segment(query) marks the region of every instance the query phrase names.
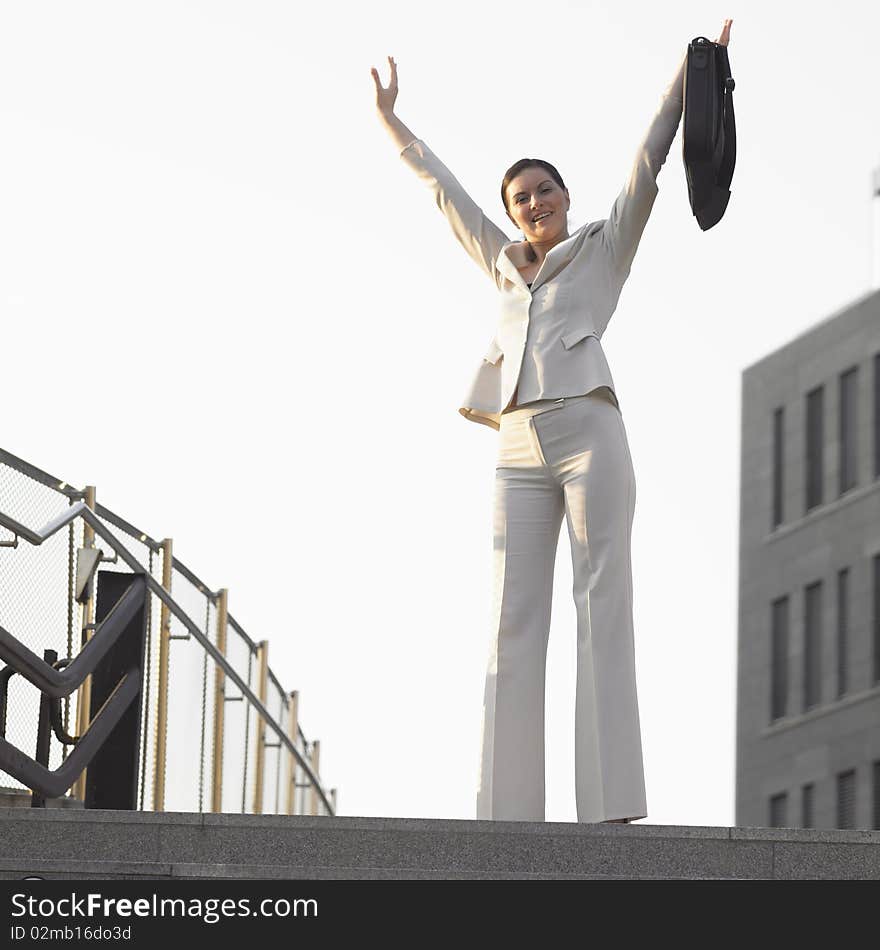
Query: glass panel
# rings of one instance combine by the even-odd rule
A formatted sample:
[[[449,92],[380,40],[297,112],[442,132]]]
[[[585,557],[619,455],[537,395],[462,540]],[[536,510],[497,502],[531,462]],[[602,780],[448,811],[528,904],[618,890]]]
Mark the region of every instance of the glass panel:
[[[772,515],[772,527],[778,526],[784,520],[783,505],[784,473],[783,464],[784,412],[783,408],[779,408],[774,411],[773,430],[773,492]]]
[[[772,603],[771,689],[771,722],[786,715],[788,685],[788,634],[789,620],[788,597],[782,597]]]
[[[837,827],[841,829],[850,829],[855,828],[855,770],[849,770],[838,774],[837,779]]]
[[[787,827],[787,793],[782,793],[771,797],[770,802],[770,827]]]
[[[821,582],[817,582],[805,588],[804,635],[804,682],[803,707],[806,711],[820,702],[821,678]]]
[[[807,828],[814,828],[814,785],[811,783],[802,786],[802,827]]]
[[[806,511],[822,503],[823,491],[823,411],[824,403],[822,386],[808,393],[806,400],[805,466],[806,482],[805,490],[806,500]]]
[[[839,452],[839,493],[842,494],[856,485],[857,481],[857,422],[856,418],[857,404],[857,367],[853,367],[840,375],[840,416],[839,423],[840,429]]]

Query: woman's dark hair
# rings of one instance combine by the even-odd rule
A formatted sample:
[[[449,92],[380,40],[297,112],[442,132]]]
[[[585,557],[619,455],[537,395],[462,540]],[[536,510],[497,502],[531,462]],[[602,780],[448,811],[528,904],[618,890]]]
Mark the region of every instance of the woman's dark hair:
[[[558,170],[550,163],[541,159],[523,158],[516,162],[505,172],[501,186],[501,197],[505,210],[509,215],[509,209],[507,201],[507,188],[515,177],[528,168],[537,167],[545,169],[562,190],[566,187]],[[529,246],[528,251],[528,258],[533,261],[537,259],[535,252]]]

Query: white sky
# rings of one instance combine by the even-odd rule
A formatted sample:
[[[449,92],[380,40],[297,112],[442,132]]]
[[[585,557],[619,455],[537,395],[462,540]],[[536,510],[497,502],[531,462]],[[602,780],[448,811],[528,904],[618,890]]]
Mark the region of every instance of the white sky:
[[[386,54],[399,62],[398,114],[434,149],[499,225],[507,227],[498,192],[502,171],[524,154],[556,163],[572,194],[571,227],[606,216],[679,57],[693,36],[714,37],[729,16],[739,152],[730,207],[717,228],[701,233],[689,209],[678,134],[659,179],[660,192],[631,274],[603,341],[623,408],[638,483],[633,553],[637,661],[650,823],[728,825],[734,821],[734,774],[740,375],[744,367],[870,289],[872,249],[871,173],[880,156],[875,67],[880,10],[844,0],[811,17],[801,3],[728,3],[496,2],[295,4],[291,2],[80,2],[0,3],[0,295],[3,335],[0,445],[73,484],[96,484],[100,501],[155,537],[173,536],[176,556],[212,586],[230,588],[230,609],[254,639],[270,639],[270,664],[285,687],[298,690],[305,734],[321,740],[322,775],[339,790],[339,814],[473,818],[491,595],[491,510],[497,433],[462,419],[456,408],[496,326],[496,290],[456,244],[429,194],[400,160],[375,116],[371,65],[387,78]],[[547,819],[575,821],[573,762],[575,621],[567,534],[559,542],[547,691]]]

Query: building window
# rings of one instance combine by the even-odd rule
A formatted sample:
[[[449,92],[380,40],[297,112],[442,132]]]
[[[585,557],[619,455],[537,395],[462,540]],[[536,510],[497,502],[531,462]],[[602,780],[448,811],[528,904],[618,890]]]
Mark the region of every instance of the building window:
[[[845,568],[838,571],[837,578],[837,616],[836,620],[837,634],[837,696],[842,697],[848,690],[848,636],[849,614],[849,569]]]
[[[771,611],[771,722],[785,716],[787,709],[788,683],[789,600],[787,596],[773,601]]]
[[[802,794],[801,798],[802,810],[801,826],[804,828],[814,828],[814,783],[809,783],[802,786]]]
[[[872,828],[875,830],[880,830],[880,760],[873,761],[873,791]]]
[[[787,793],[785,792],[772,796],[769,803],[769,827],[787,827]]]
[[[853,367],[840,375],[839,382],[839,405],[840,409],[839,426],[839,494],[843,494],[857,484],[858,453],[857,448],[857,367]]]
[[[784,474],[783,462],[784,458],[783,448],[784,440],[784,408],[778,408],[774,411],[773,424],[773,470],[772,529],[783,523],[784,518],[783,504]]]
[[[821,689],[821,599],[822,584],[820,580],[805,588],[804,621],[804,654],[803,707],[805,711],[819,704]]]
[[[874,474],[875,478],[880,477],[880,352],[874,356],[874,467]]]
[[[855,828],[855,770],[851,769],[837,774],[837,829],[850,829]]]
[[[880,555],[875,555],[873,559],[873,653],[873,679],[875,683],[880,681]]]
[[[806,482],[805,487],[806,511],[822,503],[823,495],[823,410],[824,406],[823,387],[820,386],[808,393],[806,398],[805,467]]]

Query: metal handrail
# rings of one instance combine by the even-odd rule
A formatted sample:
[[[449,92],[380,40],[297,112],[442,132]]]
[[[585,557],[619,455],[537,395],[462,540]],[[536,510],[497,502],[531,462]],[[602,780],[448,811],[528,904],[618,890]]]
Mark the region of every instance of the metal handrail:
[[[7,681],[14,671],[23,676],[40,690],[44,696],[56,702],[48,708],[56,721],[51,723],[59,740],[76,746],[58,770],[51,770],[40,760],[39,743],[36,761],[5,739],[6,682],[3,691],[3,733],[0,737],[0,764],[3,770],[28,786],[41,796],[57,797],[65,793],[90,763],[140,692],[142,677],[140,665],[128,669],[106,700],[82,736],[75,739],[59,733],[58,700],[76,690],[97,667],[128,627],[132,619],[146,604],[146,584],[136,578],[97,627],[93,637],[72,662],[62,661],[63,672],[46,660],[58,656],[52,651],[47,652],[47,659],[41,659],[5,629],[0,626],[0,658],[10,664],[0,673]]]
[[[246,644],[251,653],[256,653],[257,645],[250,637],[242,627],[235,619],[233,615],[230,612],[227,617],[228,626],[232,627],[240,637]]]
[[[15,669],[42,692],[53,699],[59,699],[69,695],[83,683],[118,640],[128,623],[141,607],[145,594],[145,585],[143,581],[134,581],[96,628],[94,633],[76,657],[62,670],[58,670],[35,654],[4,628],[0,625],[0,658]]]
[[[333,814],[333,808],[309,762],[299,751],[294,743],[231,665],[174,599],[150,574],[142,574],[143,578],[152,593],[156,595],[180,621],[235,684],[296,760],[321,798],[329,814]],[[141,573],[143,566],[106,526],[97,514],[82,501],[77,501],[47,523],[41,530],[32,530],[0,511],[0,525],[35,546],[39,546],[50,537],[80,517],[103,539],[111,546],[134,572]]]
[[[84,499],[85,492],[77,489],[67,483],[48,474],[22,459],[5,450],[0,447],[0,462],[7,464],[33,480],[74,500]]]
[[[7,667],[0,671],[0,738],[5,738],[6,730],[9,682],[12,676],[16,674],[17,670],[11,667]]]
[[[58,797],[64,794],[87,767],[106,739],[139,694],[141,681],[140,668],[129,672],[116,686],[91,722],[88,729],[78,740],[72,751],[58,769],[53,771],[32,759],[4,738],[0,738],[0,761],[4,770],[27,786],[48,797]]]
[[[95,503],[95,513],[106,520],[110,521],[116,527],[120,528],[126,533],[140,542],[150,549],[153,553],[157,553],[161,550],[162,544],[141,531],[119,516],[99,503]]]

